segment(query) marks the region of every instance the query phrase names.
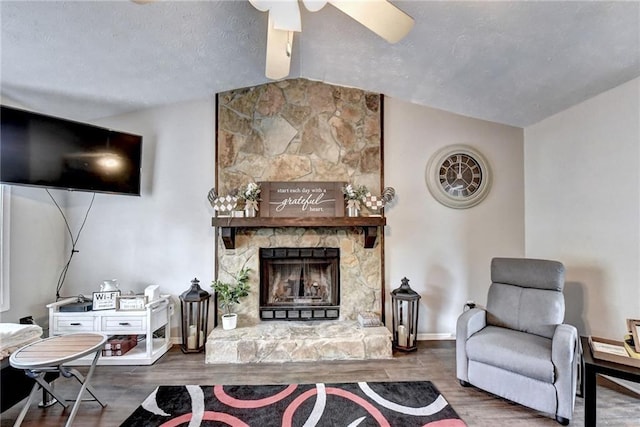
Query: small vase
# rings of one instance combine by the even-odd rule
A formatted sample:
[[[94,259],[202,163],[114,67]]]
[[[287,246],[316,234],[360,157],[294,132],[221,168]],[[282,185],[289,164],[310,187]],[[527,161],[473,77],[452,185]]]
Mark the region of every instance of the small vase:
[[[347,206],[347,216],[350,217],[358,217],[361,210],[354,206]]]
[[[245,217],[256,217],[256,210],[254,206],[246,206],[245,209]]]
[[[233,313],[231,314],[226,314],[222,315],[222,321],[223,329],[226,330],[231,330],[236,328],[237,324],[237,314]]]

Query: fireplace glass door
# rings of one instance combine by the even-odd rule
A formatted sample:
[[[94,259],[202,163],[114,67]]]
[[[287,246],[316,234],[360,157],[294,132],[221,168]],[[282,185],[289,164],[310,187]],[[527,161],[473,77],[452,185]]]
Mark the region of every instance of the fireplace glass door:
[[[339,317],[339,248],[262,248],[260,252],[260,302],[261,318],[265,320],[305,320],[334,319]]]

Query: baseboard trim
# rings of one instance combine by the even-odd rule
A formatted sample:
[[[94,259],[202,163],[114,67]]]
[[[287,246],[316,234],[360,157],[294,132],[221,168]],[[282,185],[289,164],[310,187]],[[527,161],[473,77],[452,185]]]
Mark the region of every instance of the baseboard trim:
[[[446,333],[418,333],[417,338],[418,341],[441,340],[450,340],[455,339],[455,338],[454,334]]]

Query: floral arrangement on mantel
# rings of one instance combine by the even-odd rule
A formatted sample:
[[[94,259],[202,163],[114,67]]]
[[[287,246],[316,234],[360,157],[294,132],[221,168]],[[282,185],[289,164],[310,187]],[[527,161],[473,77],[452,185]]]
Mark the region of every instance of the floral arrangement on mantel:
[[[249,182],[246,186],[240,187],[237,195],[245,201],[245,208],[251,208],[258,212],[258,204],[261,188],[258,184],[254,182]]]
[[[345,185],[342,190],[345,198],[347,201],[347,208],[359,210],[361,209],[360,203],[364,201],[364,198],[369,192],[366,186],[362,185],[358,186],[355,186],[349,183],[350,184]]]

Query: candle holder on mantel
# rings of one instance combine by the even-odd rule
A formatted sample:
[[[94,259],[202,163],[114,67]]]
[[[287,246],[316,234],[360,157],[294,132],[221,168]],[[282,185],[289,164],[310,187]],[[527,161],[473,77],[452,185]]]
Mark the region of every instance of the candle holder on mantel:
[[[193,353],[200,352],[204,349],[206,340],[208,319],[209,303],[210,294],[199,286],[199,281],[195,277],[191,282],[191,288],[180,295],[182,323],[182,340],[181,349],[183,353]]]
[[[406,277],[401,280],[401,286],[391,292],[393,323],[392,329],[393,335],[393,348],[402,351],[408,352],[417,350],[418,303],[420,299],[420,295],[410,288],[409,281]]]

